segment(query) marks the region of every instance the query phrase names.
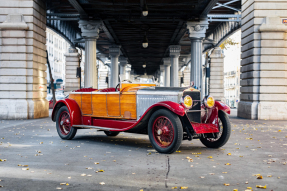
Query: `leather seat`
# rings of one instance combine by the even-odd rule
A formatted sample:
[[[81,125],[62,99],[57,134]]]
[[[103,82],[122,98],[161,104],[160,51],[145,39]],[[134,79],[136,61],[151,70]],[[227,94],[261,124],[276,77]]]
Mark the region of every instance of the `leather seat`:
[[[115,92],[117,90],[114,88],[107,88],[99,90],[99,92]]]
[[[88,88],[80,88],[82,89],[74,90],[74,92],[92,92],[98,89]]]

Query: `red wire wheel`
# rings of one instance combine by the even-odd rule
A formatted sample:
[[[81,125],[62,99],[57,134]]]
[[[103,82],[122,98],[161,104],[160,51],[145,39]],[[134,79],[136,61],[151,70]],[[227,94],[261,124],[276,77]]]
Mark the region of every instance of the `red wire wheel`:
[[[61,133],[64,135],[68,135],[71,130],[71,126],[70,117],[69,113],[66,111],[62,111],[60,114],[59,120],[58,121]]]
[[[68,108],[66,106],[62,106],[57,112],[56,117],[56,124],[58,135],[63,139],[69,139],[67,140],[74,138],[75,134],[76,136],[77,129],[72,127],[71,118]]]
[[[154,121],[152,129],[153,136],[155,141],[160,147],[165,148],[169,146],[170,146],[174,139],[174,128],[172,123],[167,117],[163,116],[160,116]]]
[[[160,109],[156,111],[151,115],[151,116],[148,123],[148,133],[150,141],[153,147],[160,153],[170,154],[174,152],[180,147],[182,139],[183,139],[183,131],[182,124],[178,116],[174,113],[169,110],[165,109]]]

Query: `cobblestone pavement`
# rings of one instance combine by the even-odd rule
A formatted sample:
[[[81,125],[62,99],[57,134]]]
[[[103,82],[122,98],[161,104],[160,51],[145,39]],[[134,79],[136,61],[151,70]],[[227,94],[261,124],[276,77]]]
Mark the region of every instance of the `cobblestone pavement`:
[[[54,190],[58,189],[71,190],[165,190],[185,188],[189,190],[226,190],[231,191],[235,189],[242,190],[260,190],[256,185],[266,186],[267,190],[281,191],[286,190],[287,176],[286,172],[287,166],[287,141],[287,121],[262,121],[241,119],[231,116],[232,128],[232,134],[228,143],[220,149],[209,149],[203,146],[199,140],[184,141],[178,152],[170,155],[159,154],[154,151],[146,135],[123,133],[114,138],[106,137],[103,132],[98,132],[94,130],[79,130],[75,138],[69,141],[62,141],[57,134],[54,122],[49,118],[31,120],[9,121],[0,121],[0,169],[0,190]],[[194,162],[189,162],[190,157]]]

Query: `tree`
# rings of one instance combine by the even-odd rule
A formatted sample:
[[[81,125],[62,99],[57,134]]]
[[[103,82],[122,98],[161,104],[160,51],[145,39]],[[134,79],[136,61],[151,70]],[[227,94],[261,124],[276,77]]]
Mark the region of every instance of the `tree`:
[[[54,106],[56,102],[55,93],[54,84],[54,80],[52,76],[51,68],[48,56],[48,53],[46,49],[47,59],[47,63],[49,71],[50,79],[51,86],[53,97],[53,106]]]
[[[221,49],[223,49],[227,50],[228,48],[228,46],[232,46],[238,44],[238,42],[236,42],[231,38],[229,38],[225,40],[220,46]]]

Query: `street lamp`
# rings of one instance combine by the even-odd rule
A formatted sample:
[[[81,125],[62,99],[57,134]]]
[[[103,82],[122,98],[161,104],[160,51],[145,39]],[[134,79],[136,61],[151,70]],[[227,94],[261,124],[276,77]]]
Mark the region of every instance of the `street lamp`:
[[[148,14],[148,10],[146,2],[145,2],[142,10],[142,14],[143,16],[147,16]]]
[[[143,48],[147,48],[148,46],[148,40],[146,35],[145,33],[144,38],[142,42],[142,44]]]

